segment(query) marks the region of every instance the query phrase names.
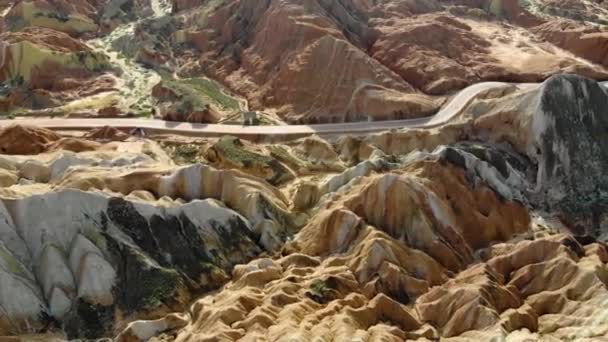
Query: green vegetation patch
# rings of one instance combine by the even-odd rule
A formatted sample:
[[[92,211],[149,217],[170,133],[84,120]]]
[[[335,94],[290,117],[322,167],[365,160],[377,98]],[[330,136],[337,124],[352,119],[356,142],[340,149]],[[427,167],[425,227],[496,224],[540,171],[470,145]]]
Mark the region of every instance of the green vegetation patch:
[[[184,145],[178,145],[174,151],[175,156],[176,156],[181,160],[189,164],[193,164],[197,163],[200,157],[200,150],[198,146],[189,144]]]
[[[105,306],[89,303],[82,298],[78,298],[71,311],[66,318],[64,324],[64,328],[69,339],[83,338],[90,339],[95,339],[105,335],[107,331],[111,331],[114,323],[114,306]]]
[[[28,273],[22,264],[2,245],[0,245],[0,266],[4,265],[6,267],[6,271],[23,277],[28,278]]]
[[[241,141],[237,138],[233,136],[224,136],[214,145],[207,151],[207,159],[211,162],[224,163],[223,167],[232,167],[240,169],[248,173],[265,179],[274,186],[293,179],[294,175],[279,161],[271,157],[247,150]]]
[[[239,138],[232,136],[223,136],[213,147],[218,153],[223,158],[233,162],[247,167],[257,163],[262,164],[268,164],[272,162],[272,158],[246,150]]]
[[[167,299],[173,298],[176,290],[180,281],[179,274],[175,270],[160,268],[154,269],[149,272],[143,272],[138,282],[140,287],[139,291],[141,295],[141,303],[143,307],[152,308],[159,306]]]
[[[300,170],[302,168],[309,168],[313,165],[305,161],[290,153],[286,147],[279,145],[269,145],[268,148],[270,152],[271,156],[279,160],[288,165],[296,170]]]
[[[186,165],[195,164],[201,162],[203,159],[201,155],[201,146],[194,144],[180,144],[176,145],[162,144],[163,149],[168,153],[176,164],[182,165]]]
[[[147,99],[143,98],[141,98],[134,103],[129,106],[129,110],[135,114],[135,116],[145,118],[152,118],[154,114],[153,113],[153,106],[148,103]]]
[[[204,78],[175,79],[173,76],[166,73],[161,73],[162,81],[163,86],[175,92],[180,99],[180,103],[178,109],[180,113],[188,113],[192,111],[200,111],[205,109],[212,104],[224,111],[237,111],[240,109],[238,100],[224,93],[221,86],[217,83],[211,80]]]
[[[313,281],[310,287],[310,291],[308,292],[308,296],[315,301],[319,303],[324,304],[330,302],[333,298],[333,292],[332,290],[325,281],[317,279],[318,280]]]
[[[268,148],[272,157],[287,165],[299,174],[311,174],[317,172],[340,172],[344,171],[344,167],[336,163],[331,162],[327,163],[321,163],[315,164],[307,160],[302,159],[297,155],[290,152],[287,147],[279,145],[270,145]]]
[[[239,110],[239,104],[237,100],[223,93],[220,86],[215,82],[208,79],[200,78],[195,78],[182,81],[185,84],[201,93],[205,94],[211,98],[215,102],[221,105],[221,107],[227,110]]]

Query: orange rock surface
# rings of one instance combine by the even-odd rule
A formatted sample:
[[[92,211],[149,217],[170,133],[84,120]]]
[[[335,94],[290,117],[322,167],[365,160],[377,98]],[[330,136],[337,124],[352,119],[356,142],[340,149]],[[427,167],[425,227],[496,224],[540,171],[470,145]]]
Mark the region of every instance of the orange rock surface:
[[[568,20],[554,20],[533,28],[533,32],[550,42],[581,57],[593,62],[604,66],[608,66],[608,31],[594,26],[581,25],[581,23]]]
[[[60,136],[49,130],[32,127],[26,127],[18,125],[14,125],[3,129],[0,132],[0,149],[3,154],[39,154],[46,150],[47,146],[51,143],[59,140]]]
[[[46,129],[35,127],[16,125],[12,125],[0,130],[0,150],[2,154],[13,155],[35,155],[49,151],[62,150],[77,152],[97,150],[101,145],[89,140],[74,138],[64,138],[52,131]]]

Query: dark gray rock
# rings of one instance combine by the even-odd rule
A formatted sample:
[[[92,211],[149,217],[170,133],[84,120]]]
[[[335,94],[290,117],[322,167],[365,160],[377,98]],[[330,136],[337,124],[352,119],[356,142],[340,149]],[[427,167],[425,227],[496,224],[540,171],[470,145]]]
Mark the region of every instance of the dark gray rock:
[[[540,100],[534,114],[533,127],[538,156],[538,173],[533,197],[536,203],[549,210],[559,212],[563,221],[578,235],[589,235],[602,238],[608,237],[608,96],[602,86],[594,81],[580,76],[564,74],[552,77],[544,83],[539,94]]]
[[[582,236],[602,240],[608,240],[608,94],[605,88],[595,81],[577,75],[564,74],[551,77],[537,90],[523,94],[514,105],[521,114],[532,118],[529,130],[531,141],[525,156],[504,145],[475,142],[462,142],[438,149],[431,156],[456,165],[464,169],[468,180],[473,187],[480,182],[487,184],[504,198],[521,201],[532,208],[556,214],[575,236]]]
[[[13,200],[0,200],[0,285],[14,288],[15,293],[0,290],[0,308],[15,332],[30,333],[33,326],[42,329],[63,329],[69,338],[96,338],[113,336],[118,323],[124,323],[123,319],[154,318],[171,312],[182,311],[192,298],[204,292],[218,288],[226,281],[234,265],[248,262],[263,250],[257,245],[258,237],[252,231],[250,223],[242,216],[215,200],[196,200],[187,204],[164,207],[93,193],[71,190],[65,190]]]

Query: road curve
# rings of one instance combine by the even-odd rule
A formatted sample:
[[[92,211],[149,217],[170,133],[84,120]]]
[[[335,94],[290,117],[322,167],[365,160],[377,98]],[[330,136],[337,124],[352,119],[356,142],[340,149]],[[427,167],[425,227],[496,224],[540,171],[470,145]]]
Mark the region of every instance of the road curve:
[[[64,119],[60,118],[46,119],[41,118],[33,119],[0,120],[0,127],[16,124],[32,125],[55,130],[85,130],[107,126],[125,129],[141,128],[150,133],[161,134],[170,134],[201,137],[209,137],[227,135],[232,135],[245,138],[261,138],[270,136],[280,138],[306,136],[314,134],[326,136],[330,135],[371,133],[394,129],[409,128],[432,128],[446,123],[460,112],[478,95],[487,90],[507,85],[514,85],[521,89],[532,89],[540,87],[540,83],[521,83],[517,84],[498,82],[483,82],[469,86],[461,91],[445,106],[435,115],[423,118],[402,120],[304,125],[268,126],[251,126],[208,124],[198,124],[147,119]],[[606,87],[606,82],[602,83]]]

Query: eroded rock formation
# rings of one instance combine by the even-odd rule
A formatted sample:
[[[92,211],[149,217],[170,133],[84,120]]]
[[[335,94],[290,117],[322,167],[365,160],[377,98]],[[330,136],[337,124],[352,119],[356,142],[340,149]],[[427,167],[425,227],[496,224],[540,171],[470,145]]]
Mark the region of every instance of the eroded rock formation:
[[[217,288],[227,280],[233,267],[249,260],[264,250],[272,250],[302,223],[287,210],[287,199],[278,191],[262,180],[236,171],[217,170],[200,164],[177,169],[157,145],[150,141],[105,142],[92,151],[67,151],[44,148],[49,140],[65,139],[50,131],[13,126],[2,135],[9,147],[19,137],[40,144],[26,150],[31,156],[18,155],[1,157],[3,187],[0,191],[0,271],[1,277],[0,306],[3,311],[0,327],[0,334],[15,334],[60,328],[68,337],[95,338],[114,335],[134,319],[153,319],[183,308],[198,294]]]
[[[298,197],[299,209],[312,207],[306,202],[319,200],[309,211],[313,218],[274,257],[258,259],[233,269],[232,280],[219,292],[195,301],[186,316],[168,316],[165,320],[133,322],[120,336],[121,340],[144,339],[154,335],[177,341],[262,339],[276,341],[286,337],[307,340],[316,338],[386,340],[458,339],[463,340],[520,339],[600,339],[606,334],[605,312],[608,252],[600,207],[606,201],[595,195],[603,193],[604,160],[601,133],[607,126],[599,109],[608,96],[598,83],[572,74],[551,78],[538,89],[475,100],[463,114],[463,121],[437,129],[436,146],[422,140],[419,145],[434,152],[397,152],[401,157],[390,157],[391,144],[380,145],[391,133],[336,144],[347,159],[367,145],[372,151],[367,160],[335,176],[315,190],[301,183]],[[569,177],[583,177],[595,186],[591,190],[584,181],[571,182]],[[482,138],[490,143],[457,141]],[[398,134],[418,136],[416,131],[403,131]],[[571,168],[571,161],[586,167]],[[458,139],[452,131],[463,130]]]
[[[449,1],[421,0],[371,1],[348,0],[102,1],[0,1],[0,113],[16,122],[0,129],[0,336],[45,340],[114,338],[118,341],[353,341],[603,340],[608,334],[608,145],[608,90],[598,80],[608,79],[605,43],[608,8],[603,2],[536,0]],[[442,115],[427,120],[427,128],[400,129],[374,134],[286,138],[274,144],[231,137],[205,138],[148,134],[105,127],[87,132],[64,132],[19,125],[20,116],[141,116],[200,123],[241,123],[250,115],[261,125],[406,119],[432,115],[452,98],[453,92],[482,81],[514,82],[480,92],[445,122]]]
[[[213,200],[198,201],[164,210],[153,206],[135,203],[127,200],[76,191],[63,191],[16,200],[4,200],[2,214],[3,230],[3,295],[0,302],[9,319],[1,325],[12,331],[31,329],[45,316],[61,321],[68,336],[93,338],[107,334],[120,324],[119,318],[133,315],[143,317],[174,310],[188,301],[191,291],[213,288],[220,284],[225,271],[257,254],[261,250],[254,241],[248,220]],[[225,255],[215,253],[229,246],[231,252]],[[12,291],[20,292],[20,297],[11,296]],[[201,211],[207,213],[207,219],[200,216]]]
[[[12,126],[0,134],[3,147],[16,149],[1,158],[0,282],[0,305],[6,314],[0,322],[2,334],[46,333],[73,338],[117,337],[120,342],[159,339],[180,341],[256,339],[274,341],[287,337],[305,340],[319,338],[384,340],[462,339],[466,340],[602,338],[608,327],[604,324],[608,257],[604,176],[607,170],[603,133],[608,126],[602,111],[608,96],[602,85],[579,75],[559,75],[525,91],[506,88],[489,92],[472,101],[460,115],[447,124],[430,130],[406,130],[328,141],[316,136],[274,145],[256,144],[229,137],[207,141],[199,147],[202,164],[177,166],[155,141],[122,135],[106,127],[75,138],[32,127]],[[91,148],[69,150],[70,143],[58,141],[76,141]],[[20,139],[31,141],[31,147],[14,143]]]

